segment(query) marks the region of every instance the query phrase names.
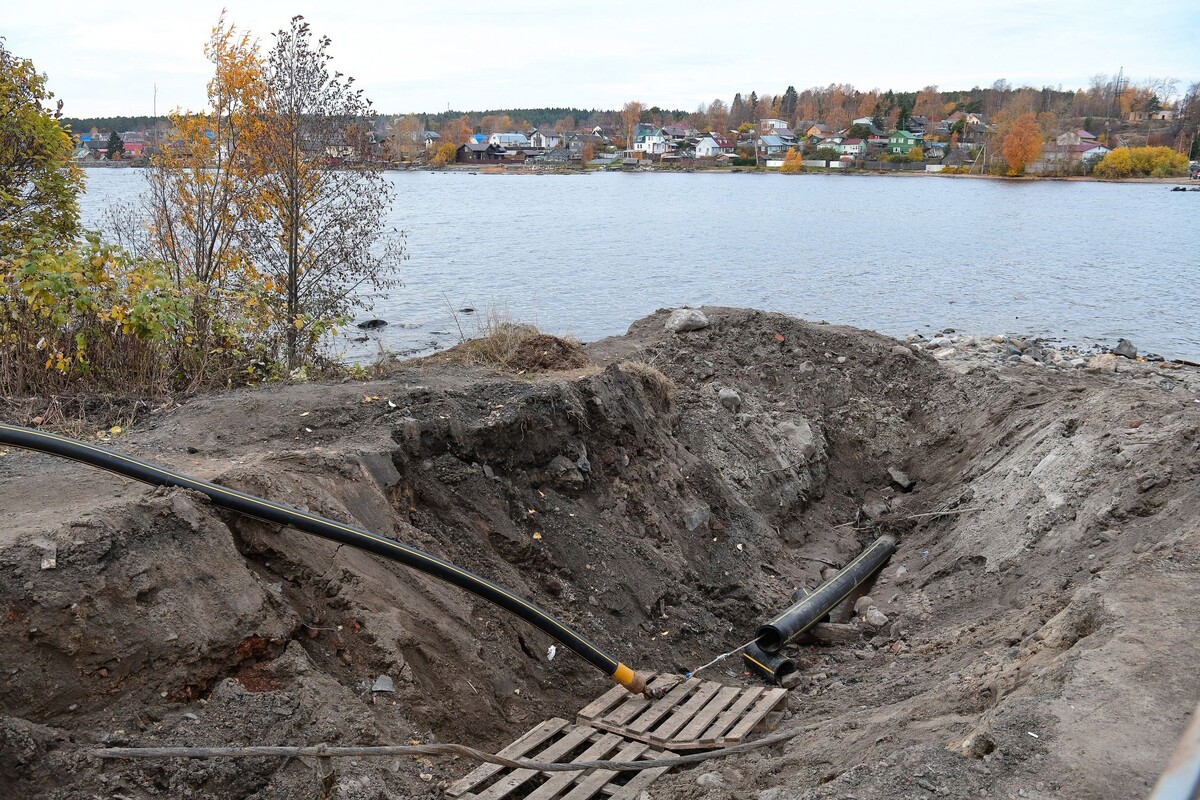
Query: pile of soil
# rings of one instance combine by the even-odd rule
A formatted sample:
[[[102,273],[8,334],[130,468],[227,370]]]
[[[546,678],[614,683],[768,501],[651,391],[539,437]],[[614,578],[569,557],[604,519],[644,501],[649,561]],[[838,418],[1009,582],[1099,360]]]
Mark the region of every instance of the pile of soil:
[[[854,634],[835,644],[807,643],[791,649],[801,666],[781,728],[807,731],[784,745],[668,773],[649,789],[649,798],[969,797],[1143,797],[1164,765],[1200,693],[1194,605],[1200,524],[1200,374],[1135,362],[1094,370],[965,356],[939,362],[922,344],[750,310],[716,309],[703,330],[668,333],[664,310],[587,349],[590,367],[515,377],[479,367],[423,363],[372,383],[302,384],[212,395],[150,414],[107,446],[184,472],[359,525],[450,559],[536,601],[634,668],[684,672],[747,640],[758,624],[884,531],[899,537],[898,551],[870,587],[873,625],[839,609]],[[320,793],[313,765],[302,760],[98,761],[89,751],[107,745],[395,744],[450,741],[496,750],[545,718],[571,715],[609,686],[597,671],[524,624],[461,590],[352,549],[222,511],[187,491],[161,491],[49,457],[9,450],[0,457],[0,789],[25,798],[308,797]],[[474,766],[462,758],[339,761],[337,797],[433,797]],[[754,681],[732,658],[704,674],[733,686]],[[371,691],[385,675],[395,691]]]

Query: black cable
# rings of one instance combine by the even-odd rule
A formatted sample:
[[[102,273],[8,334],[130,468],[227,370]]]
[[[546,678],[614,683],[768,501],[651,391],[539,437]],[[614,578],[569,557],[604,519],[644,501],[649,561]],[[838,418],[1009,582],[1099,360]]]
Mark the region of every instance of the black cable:
[[[72,438],[18,426],[0,423],[0,443],[62,457],[103,469],[156,486],[184,488],[205,494],[217,506],[266,521],[295,528],[304,532],[369,552],[416,569],[466,590],[514,614],[563,644],[615,681],[635,692],[644,690],[644,681],[632,670],[604,652],[600,648],[541,608],[506,589],[452,563],[400,542],[355,527],[182,474]]]

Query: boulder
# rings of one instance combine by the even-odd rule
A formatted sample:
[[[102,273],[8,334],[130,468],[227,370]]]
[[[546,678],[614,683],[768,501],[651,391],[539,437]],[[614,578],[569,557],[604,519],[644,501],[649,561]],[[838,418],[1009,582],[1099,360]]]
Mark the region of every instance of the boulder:
[[[1131,341],[1120,337],[1116,348],[1112,351],[1118,355],[1126,358],[1133,359],[1137,357],[1137,349]]]
[[[721,388],[718,394],[718,401],[725,407],[732,412],[736,413],[740,407],[742,401],[738,392],[730,388]]]
[[[385,327],[389,324],[386,320],[378,319],[372,319],[357,323],[357,327],[364,330],[375,330]]]
[[[709,320],[700,310],[683,308],[672,312],[665,324],[665,330],[677,333],[700,330],[709,326]]]

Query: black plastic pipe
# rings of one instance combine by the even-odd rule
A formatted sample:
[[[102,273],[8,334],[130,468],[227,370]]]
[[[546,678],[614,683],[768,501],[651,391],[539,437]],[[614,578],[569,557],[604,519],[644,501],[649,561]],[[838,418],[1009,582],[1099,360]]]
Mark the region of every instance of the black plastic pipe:
[[[775,654],[786,645],[799,637],[820,621],[836,606],[879,569],[895,550],[896,543],[895,538],[885,534],[867,548],[853,561],[815,590],[790,606],[774,618],[760,626],[757,632],[757,645],[767,654]]]
[[[778,653],[768,653],[763,651],[756,642],[745,648],[742,653],[743,661],[750,670],[771,683],[778,683],[786,675],[796,671],[796,664],[793,660]]]
[[[17,426],[0,423],[0,443],[67,458],[156,486],[185,488],[205,494],[217,506],[266,521],[292,527],[307,533],[366,551],[421,571],[466,590],[512,613],[555,639],[633,693],[646,692],[646,678],[607,654],[587,639],[536,605],[500,586],[444,560],[394,540],[342,523],[208,482],[192,478],[132,457],[113,452],[72,438]]]

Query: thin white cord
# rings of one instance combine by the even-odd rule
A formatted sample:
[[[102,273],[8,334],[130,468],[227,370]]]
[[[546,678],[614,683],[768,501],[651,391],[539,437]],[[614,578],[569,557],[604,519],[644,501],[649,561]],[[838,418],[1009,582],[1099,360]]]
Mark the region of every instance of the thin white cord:
[[[723,660],[736,654],[744,650],[758,641],[757,637],[749,641],[732,650],[718,656],[711,661],[684,675],[685,679],[691,677]]]

